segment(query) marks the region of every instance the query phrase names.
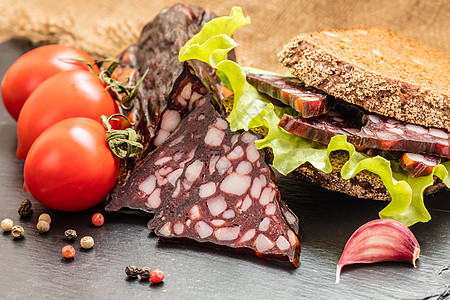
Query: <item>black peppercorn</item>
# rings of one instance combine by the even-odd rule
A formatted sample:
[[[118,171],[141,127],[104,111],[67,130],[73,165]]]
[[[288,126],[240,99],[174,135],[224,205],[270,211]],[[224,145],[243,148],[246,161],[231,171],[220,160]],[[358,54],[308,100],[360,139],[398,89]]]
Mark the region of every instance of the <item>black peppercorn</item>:
[[[77,233],[76,231],[72,229],[69,229],[64,232],[64,234],[65,236],[68,241],[72,241],[76,239],[77,237]]]
[[[23,217],[27,217],[31,215],[31,201],[27,199],[24,199],[21,203],[21,204],[18,210],[19,215]]]
[[[128,277],[135,278],[137,277],[139,273],[139,269],[134,265],[130,265],[126,267],[125,272]]]
[[[143,279],[149,280],[148,279],[150,278],[150,274],[151,270],[149,267],[141,267],[139,270],[139,276]]]

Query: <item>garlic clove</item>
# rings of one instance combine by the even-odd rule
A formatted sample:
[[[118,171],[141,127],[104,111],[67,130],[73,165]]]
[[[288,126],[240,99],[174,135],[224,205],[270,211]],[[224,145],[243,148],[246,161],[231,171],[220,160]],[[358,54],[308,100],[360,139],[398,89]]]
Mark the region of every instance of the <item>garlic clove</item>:
[[[420,250],[420,246],[415,237],[408,227],[397,221],[389,219],[379,219],[370,221],[358,228],[352,235],[347,242],[337,266],[336,273],[336,283],[339,283],[342,267],[346,265],[358,263],[371,263],[389,261],[410,261],[415,268],[415,261],[419,256]]]

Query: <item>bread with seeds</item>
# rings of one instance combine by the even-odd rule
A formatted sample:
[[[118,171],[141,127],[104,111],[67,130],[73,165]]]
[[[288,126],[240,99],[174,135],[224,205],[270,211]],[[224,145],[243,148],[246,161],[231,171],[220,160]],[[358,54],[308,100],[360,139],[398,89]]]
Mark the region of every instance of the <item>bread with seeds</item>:
[[[289,42],[279,54],[279,59],[284,66],[288,67],[291,73],[308,85],[320,89],[333,96],[362,107],[367,110],[381,115],[394,118],[398,120],[430,127],[450,129],[450,55],[421,44],[386,29],[378,27],[370,27],[345,30],[335,30],[323,31],[300,35]]]
[[[368,158],[376,158],[373,162],[388,165],[383,167],[366,164],[350,176],[344,165],[351,158],[348,152],[339,147],[327,154],[333,168],[331,172],[320,171],[307,159],[292,172],[295,176],[331,190],[362,198],[389,200],[393,198],[390,191],[395,191],[397,182],[408,182],[405,191],[413,198],[418,197],[417,193],[431,194],[447,185],[446,177],[450,172],[450,98],[450,55],[428,47],[384,28],[375,27],[320,31],[299,35],[286,44],[278,55],[281,62],[300,83],[294,83],[292,77],[286,77],[261,74],[254,83],[257,89],[292,107],[299,115],[291,114],[287,109],[277,125],[288,132],[308,140],[328,145],[332,142],[334,137],[344,135],[347,141],[355,147],[358,162]],[[316,90],[329,96],[325,102],[326,109],[315,115],[306,115],[301,108],[295,107],[302,104],[310,106],[319,100]],[[431,182],[416,190],[416,183],[427,175]],[[412,224],[421,218],[416,215],[404,222]],[[305,143],[297,142],[303,148],[298,150],[308,154]],[[400,192],[395,195],[397,201],[403,197]],[[381,177],[382,168],[390,170]],[[285,146],[295,149],[294,143]],[[282,145],[282,142],[267,147]]]

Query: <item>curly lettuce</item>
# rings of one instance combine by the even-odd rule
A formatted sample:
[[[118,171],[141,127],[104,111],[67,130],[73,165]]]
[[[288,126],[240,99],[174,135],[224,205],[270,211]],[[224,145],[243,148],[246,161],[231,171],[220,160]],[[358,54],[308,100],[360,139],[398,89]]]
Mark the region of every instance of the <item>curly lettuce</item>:
[[[349,159],[342,167],[340,174],[343,179],[350,179],[361,171],[366,170],[378,175],[391,196],[391,201],[379,214],[380,218],[389,218],[397,220],[409,227],[418,222],[428,222],[431,217],[424,204],[423,192],[426,188],[434,183],[434,176],[439,177],[446,186],[450,187],[450,179],[448,175],[450,170],[450,161],[436,166],[432,174],[415,178],[410,174],[400,169],[396,163],[379,156],[371,157],[356,151],[353,145],[346,141],[346,136],[335,136],[327,146],[292,134],[279,127],[278,123],[283,113],[292,114],[292,108],[280,107],[273,104],[246,81],[244,69],[236,63],[227,59],[227,53],[239,45],[230,36],[240,27],[250,23],[249,17],[245,17],[239,7],[233,7],[229,16],[217,18],[204,25],[203,29],[184,45],[179,54],[180,61],[195,59],[205,62],[217,69],[217,73],[223,82],[229,86],[234,91],[234,104],[233,109],[227,119],[232,130],[249,129],[264,126],[268,128],[268,133],[264,138],[255,142],[258,149],[270,147],[274,153],[273,165],[280,173],[286,175],[308,161],[316,168],[328,174],[333,170],[329,158],[331,151],[344,150],[349,153]]]

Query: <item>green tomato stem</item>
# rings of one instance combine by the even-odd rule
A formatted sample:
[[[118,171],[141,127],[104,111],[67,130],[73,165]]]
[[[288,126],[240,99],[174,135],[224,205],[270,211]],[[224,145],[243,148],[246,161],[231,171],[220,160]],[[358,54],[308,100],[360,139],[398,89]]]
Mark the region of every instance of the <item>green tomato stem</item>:
[[[148,73],[149,69],[146,70],[146,71],[136,84],[135,86],[126,86],[129,82],[129,78],[122,82],[116,80],[112,78],[112,74],[119,65],[119,61],[115,59],[105,59],[100,62],[111,62],[107,69],[103,71],[99,74],[99,78],[106,84],[106,88],[113,93],[115,97],[120,103],[122,109],[127,110],[131,110],[134,106],[134,99],[137,95],[137,93],[141,84]]]
[[[107,131],[106,132],[106,140],[109,147],[114,154],[121,159],[138,156],[143,149],[143,145],[139,143],[140,137],[133,128],[127,128],[124,130],[114,130],[109,122],[112,120],[118,120],[113,117],[121,117],[127,120],[131,124],[130,120],[125,116],[120,114],[114,114],[109,117],[107,117],[104,115],[101,116],[103,123],[103,125]]]

